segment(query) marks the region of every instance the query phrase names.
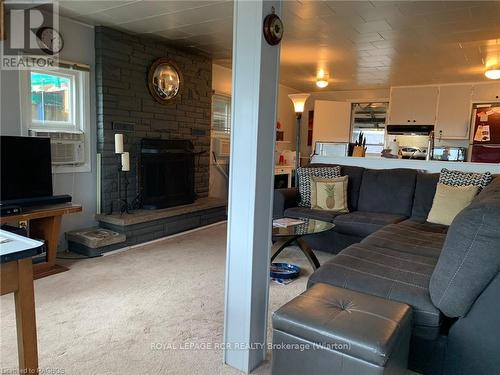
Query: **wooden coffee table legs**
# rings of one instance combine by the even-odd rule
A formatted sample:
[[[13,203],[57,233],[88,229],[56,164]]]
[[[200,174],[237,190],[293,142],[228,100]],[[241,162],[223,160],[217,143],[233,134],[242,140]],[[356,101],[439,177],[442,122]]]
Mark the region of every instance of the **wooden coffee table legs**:
[[[283,251],[283,249],[290,245],[292,243],[296,241],[300,249],[306,257],[314,270],[318,269],[320,267],[320,263],[313,251],[305,242],[300,236],[290,236],[292,237],[280,238],[274,243],[272,247],[272,251],[271,262],[273,262],[276,257]]]
[[[21,260],[5,263],[1,265],[1,280],[2,284],[1,291],[1,295],[14,292],[16,319],[19,364],[20,374],[37,374],[38,363],[37,344],[37,336],[36,327],[32,261],[30,257]]]

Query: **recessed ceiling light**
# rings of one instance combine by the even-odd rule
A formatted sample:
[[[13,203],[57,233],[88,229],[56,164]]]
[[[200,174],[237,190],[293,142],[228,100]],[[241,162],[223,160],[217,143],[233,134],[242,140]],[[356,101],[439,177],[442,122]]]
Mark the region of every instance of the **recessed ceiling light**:
[[[500,66],[494,66],[492,67],[487,69],[484,74],[487,78],[495,80],[500,79]]]

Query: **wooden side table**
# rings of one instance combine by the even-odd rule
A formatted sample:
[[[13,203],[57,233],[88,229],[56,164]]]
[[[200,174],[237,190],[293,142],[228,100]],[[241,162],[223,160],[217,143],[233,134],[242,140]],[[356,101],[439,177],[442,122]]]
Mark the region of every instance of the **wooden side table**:
[[[1,255],[0,278],[0,295],[14,293],[16,317],[16,323],[18,347],[19,369],[19,374],[38,374],[38,366],[37,337],[35,310],[32,257],[38,253],[39,249],[43,246],[43,242],[37,241],[0,230],[0,251]]]
[[[291,188],[292,186],[292,181],[293,167],[291,166],[284,166],[276,165],[275,168],[275,176],[278,175],[286,175],[287,177],[287,188]]]
[[[38,238],[46,241],[47,251],[47,262],[39,263],[33,266],[34,278],[37,279],[54,274],[66,271],[69,269],[61,265],[56,264],[57,248],[60,232],[62,216],[66,214],[76,213],[82,211],[82,206],[73,204],[60,204],[55,205],[26,209],[22,214],[11,215],[0,217],[0,224],[22,221],[29,221],[29,236],[32,238]]]

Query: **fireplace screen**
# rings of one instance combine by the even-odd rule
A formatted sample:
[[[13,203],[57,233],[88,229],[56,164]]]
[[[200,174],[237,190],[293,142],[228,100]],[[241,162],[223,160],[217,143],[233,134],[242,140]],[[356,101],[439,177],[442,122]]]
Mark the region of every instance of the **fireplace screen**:
[[[145,209],[157,209],[193,203],[195,199],[194,184],[194,149],[192,143],[188,140],[171,140],[143,139],[141,142],[141,159],[140,163],[142,203]]]

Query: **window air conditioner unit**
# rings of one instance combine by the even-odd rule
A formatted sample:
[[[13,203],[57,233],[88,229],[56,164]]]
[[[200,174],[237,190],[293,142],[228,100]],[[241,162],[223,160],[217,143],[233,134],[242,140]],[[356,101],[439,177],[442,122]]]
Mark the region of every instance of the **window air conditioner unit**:
[[[85,163],[84,134],[80,133],[60,132],[47,132],[30,130],[30,135],[38,137],[43,137],[50,138],[51,146],[51,156],[53,165],[80,165]]]
[[[230,139],[227,137],[215,137],[214,140],[214,150],[217,157],[229,157],[230,155]]]

